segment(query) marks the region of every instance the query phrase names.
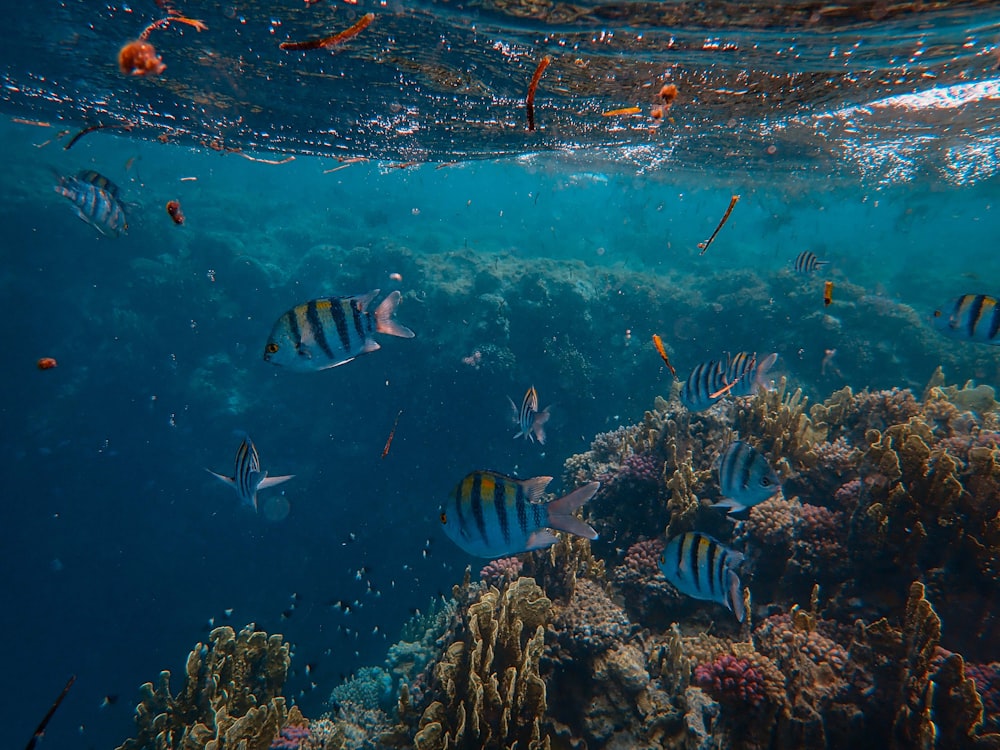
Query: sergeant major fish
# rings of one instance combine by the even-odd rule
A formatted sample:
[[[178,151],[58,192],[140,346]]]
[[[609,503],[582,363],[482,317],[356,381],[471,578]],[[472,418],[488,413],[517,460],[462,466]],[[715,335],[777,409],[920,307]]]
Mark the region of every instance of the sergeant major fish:
[[[742,622],[746,615],[739,576],[734,569],[743,561],[743,554],[729,549],[713,538],[700,532],[687,532],[668,541],[659,561],[659,568],[668,581],[682,593],[695,599],[713,601],[724,605]]]
[[[75,177],[60,176],[58,184],[54,186],[55,191],[69,200],[74,206],[79,218],[105,235],[116,237],[127,231],[128,226],[123,204],[119,198],[119,188],[104,176],[93,170],[84,170]]]
[[[254,444],[249,435],[244,435],[243,439],[236,452],[234,476],[230,477],[214,472],[206,468],[209,473],[234,488],[243,504],[251,506],[256,513],[258,508],[257,501],[257,491],[280,484],[292,478],[295,475],[268,477],[266,471],[261,472],[258,453]]]
[[[537,440],[540,444],[544,445],[546,437],[544,427],[550,416],[550,406],[541,411],[538,410],[538,397],[535,389],[533,385],[526,391],[520,410],[511,398],[507,398],[514,413],[513,418],[520,431],[514,435],[514,439],[524,437],[532,441]]]
[[[953,299],[943,310],[935,310],[932,317],[933,325],[942,333],[952,338],[972,342],[1000,345],[1000,306],[994,296],[966,294]]]
[[[546,476],[520,480],[490,471],[473,471],[457,485],[447,503],[440,508],[440,520],[447,536],[467,553],[478,557],[495,558],[548,547],[557,541],[557,536],[547,529],[555,529],[593,540],[599,535],[591,526],[571,515],[574,511],[588,501],[598,490],[600,482],[591,482],[550,503],[540,502],[546,487],[553,478]]]
[[[275,323],[265,347],[264,359],[273,364],[302,372],[323,370],[346,364],[359,355],[379,350],[380,346],[373,337],[376,332],[411,339],[415,334],[392,318],[401,298],[400,291],[393,291],[378,306],[373,313],[367,311],[368,306],[381,290],[376,289],[364,295],[322,298],[299,305],[284,313]]]
[[[741,441],[733,441],[721,455],[718,465],[718,473],[719,483],[724,499],[711,506],[717,508],[727,508],[730,514],[740,511],[764,501],[780,490],[780,480],[764,456],[748,443]]]
[[[759,390],[767,388],[766,375],[777,360],[777,353],[770,354],[758,362],[755,354],[741,352],[733,356],[728,355],[725,362],[713,360],[697,364],[680,390],[680,400],[691,411],[702,411],[716,403],[727,394],[736,397],[753,395]]]
[[[830,261],[819,260],[813,252],[809,251],[802,251],[796,258],[794,262],[794,270],[801,274],[809,274],[819,270],[822,266],[827,265]]]

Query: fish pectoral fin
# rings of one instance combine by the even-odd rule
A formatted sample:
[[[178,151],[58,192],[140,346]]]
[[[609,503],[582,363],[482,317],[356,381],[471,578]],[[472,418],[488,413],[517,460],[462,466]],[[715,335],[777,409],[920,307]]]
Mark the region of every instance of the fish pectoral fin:
[[[322,366],[317,369],[321,370],[330,369],[341,366],[350,362],[355,358],[353,357],[334,363]]]
[[[295,475],[273,476],[266,476],[266,471],[264,475],[257,486],[258,490],[264,489],[275,486],[292,479]]]
[[[526,546],[525,551],[529,551],[546,548],[558,541],[558,537],[550,531],[544,529],[535,532],[529,536],[526,542]]]
[[[362,349],[362,353],[369,353],[377,350],[381,348],[380,344],[372,338],[365,339]]]
[[[225,476],[217,473],[206,468],[205,470],[213,476],[222,481],[230,486],[235,488],[235,479],[231,477]]]
[[[711,505],[712,508],[717,508],[728,509],[728,514],[736,513],[745,509],[746,507],[735,500],[728,498],[724,498],[718,502]]]

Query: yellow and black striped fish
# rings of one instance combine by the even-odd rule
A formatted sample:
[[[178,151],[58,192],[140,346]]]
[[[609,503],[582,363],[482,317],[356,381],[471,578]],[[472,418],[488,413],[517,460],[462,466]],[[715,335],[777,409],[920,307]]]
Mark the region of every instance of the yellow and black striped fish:
[[[669,582],[682,593],[696,599],[712,601],[722,604],[732,611],[741,623],[746,616],[740,580],[734,568],[738,566],[744,558],[743,554],[730,549],[708,535],[698,532],[687,532],[668,541],[659,561],[660,570]]]
[[[376,332],[406,338],[415,337],[413,332],[392,318],[401,298],[399,290],[389,294],[372,313],[367,311],[367,307],[380,291],[376,289],[364,295],[322,298],[299,305],[284,313],[275,323],[265,347],[264,359],[273,364],[298,371],[315,371],[335,367],[349,362],[357,356],[381,348],[374,338]]]
[[[95,228],[103,234],[116,237],[127,231],[128,226],[123,204],[120,199],[117,186],[98,172],[91,170],[81,171],[76,177],[59,177],[59,182],[54,188],[57,193],[67,198],[74,206],[79,218]]]
[[[937,329],[950,337],[966,341],[1000,345],[1000,310],[997,299],[991,296],[966,294],[952,300],[943,310],[937,310],[933,313],[932,322]]]
[[[600,482],[593,482],[549,503],[539,502],[552,478],[546,476],[520,480],[489,471],[473,471],[460,482],[440,511],[440,519],[447,536],[470,555],[486,558],[495,558],[547,547],[557,541],[557,536],[547,529],[555,529],[593,540],[597,538],[597,532],[591,527],[571,514],[588,501],[598,490]]]
[[[732,356],[728,354],[725,362],[712,360],[697,364],[680,390],[680,401],[691,411],[701,411],[707,409],[727,395],[734,397],[748,396],[767,388],[766,375],[777,360],[778,354],[772,353],[758,361],[755,353],[740,352]]]

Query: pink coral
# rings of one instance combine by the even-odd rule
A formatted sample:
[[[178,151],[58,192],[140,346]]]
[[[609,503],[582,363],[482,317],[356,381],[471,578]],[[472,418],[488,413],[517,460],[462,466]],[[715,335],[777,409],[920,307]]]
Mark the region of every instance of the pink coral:
[[[310,736],[310,732],[307,726],[288,725],[282,729],[280,734],[270,743],[270,750],[299,750],[303,742],[307,742]]]
[[[966,676],[973,679],[984,706],[984,720],[995,727],[1000,728],[1000,662],[994,662],[983,664],[966,664]]]
[[[819,460],[819,465],[824,473],[832,473],[838,476],[843,476],[854,471],[862,452],[851,446],[843,435],[832,442],[821,442],[814,448]]]
[[[847,511],[851,512],[858,507],[861,497],[861,481],[858,479],[854,479],[845,483],[838,488],[834,495],[835,504],[839,507]]]
[[[665,546],[664,540],[660,538],[656,538],[638,542],[630,546],[626,553],[624,563],[626,567],[638,574],[655,575],[658,570],[659,558]]]
[[[754,707],[759,706],[764,700],[766,694],[764,676],[746,659],[737,657],[731,654],[721,654],[712,662],[696,666],[694,673],[694,682],[710,693],[717,699],[724,703],[748,705]]]
[[[480,578],[486,583],[499,589],[518,578],[522,569],[522,563],[517,557],[508,557],[492,560],[480,570]]]
[[[752,538],[757,542],[772,546],[788,546],[795,535],[796,528],[801,512],[801,505],[797,499],[789,500],[779,496],[765,501],[751,508],[746,522],[746,528]]]

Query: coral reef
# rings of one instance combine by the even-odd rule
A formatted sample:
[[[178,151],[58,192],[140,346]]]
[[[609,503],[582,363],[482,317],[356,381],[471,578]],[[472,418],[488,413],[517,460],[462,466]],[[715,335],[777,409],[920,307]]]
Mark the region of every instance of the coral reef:
[[[711,663],[698,665],[694,671],[694,682],[703,689],[709,692],[724,704],[740,707],[757,708],[765,699],[765,687],[763,675],[745,658],[738,658],[730,654],[721,654]]]
[[[519,577],[523,566],[522,562],[515,557],[493,559],[481,569],[480,576],[484,583],[495,588],[501,588]]]
[[[168,671],[161,672],[157,685],[148,682],[140,688],[141,701],[136,709],[137,736],[124,742],[118,750],[164,750],[180,747],[202,747],[212,750],[239,748],[246,750],[266,750],[287,724],[302,724],[302,718],[297,709],[287,710],[284,699],[280,696],[290,663],[289,646],[280,635],[269,636],[249,625],[237,634],[228,626],[214,629],[209,636],[210,645],[198,644],[187,658],[184,686],[177,695],[171,693],[169,684],[171,675]]]
[[[470,568],[448,603],[440,602],[407,625],[381,667],[365,669],[334,690],[331,715],[308,723],[279,697],[289,654],[277,635],[213,630],[211,648],[199,645],[189,658],[188,679],[180,695],[170,696],[167,672],[158,689],[146,684],[137,719],[141,734],[121,749],[203,746],[285,750],[377,747],[450,748],[719,748],[784,750],[805,747],[1000,749],[1000,665],[993,634],[1000,609],[1000,435],[993,393],[982,388],[946,386],[938,375],[919,401],[908,391],[840,391],[809,409],[801,391],[789,392],[783,380],[776,389],[691,414],[674,400],[658,399],[641,423],[597,435],[590,449],[565,461],[565,481],[570,487],[600,478],[603,490],[585,510],[607,534],[597,542],[567,535],[548,549],[487,563],[474,584]],[[691,529],[705,531],[746,556],[740,570],[749,617],[741,624],[676,591],[658,570],[667,536]],[[736,434],[750,436],[768,452],[783,477],[783,492],[733,519],[708,506],[716,489],[711,464]]]

